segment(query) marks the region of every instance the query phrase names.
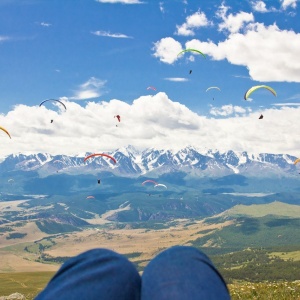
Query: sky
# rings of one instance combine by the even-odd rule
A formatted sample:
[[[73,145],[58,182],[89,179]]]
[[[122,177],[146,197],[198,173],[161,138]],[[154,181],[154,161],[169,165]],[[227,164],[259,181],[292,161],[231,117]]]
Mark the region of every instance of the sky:
[[[191,145],[204,153],[210,149],[224,151],[231,150],[255,153],[276,153],[300,156],[299,142],[300,138],[300,41],[300,0],[266,0],[222,1],[170,0],[166,1],[142,0],[0,0],[0,127],[8,131],[12,139],[4,131],[0,131],[0,157],[20,153],[26,154],[44,152],[52,154],[81,155],[87,152],[107,152],[131,145],[140,150],[149,148],[178,150]],[[250,88],[259,85],[269,86],[276,91],[276,96],[264,87],[254,91],[246,101],[243,94]],[[189,51],[178,54],[185,49],[195,49],[201,52]],[[41,101],[52,99],[61,101],[47,101],[40,106]],[[116,115],[121,115],[121,121],[117,121]]]

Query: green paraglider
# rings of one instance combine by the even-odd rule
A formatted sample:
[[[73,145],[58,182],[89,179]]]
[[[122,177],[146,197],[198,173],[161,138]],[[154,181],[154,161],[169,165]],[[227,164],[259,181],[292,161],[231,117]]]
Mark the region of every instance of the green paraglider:
[[[178,56],[186,52],[195,52],[202,55],[205,59],[206,57],[206,55],[200,51],[196,49],[189,48],[184,50],[183,50],[176,55]]]

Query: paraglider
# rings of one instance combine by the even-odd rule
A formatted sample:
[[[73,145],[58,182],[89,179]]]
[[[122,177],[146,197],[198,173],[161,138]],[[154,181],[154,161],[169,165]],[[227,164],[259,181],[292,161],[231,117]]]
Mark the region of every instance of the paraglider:
[[[300,162],[300,158],[298,158],[294,161],[294,165],[295,165]]]
[[[208,88],[207,87],[206,92],[210,90],[211,89],[216,89],[220,91],[222,90],[218,87],[216,86],[212,86]]]
[[[101,153],[97,153],[89,155],[84,158],[84,162],[89,159],[97,156],[103,156],[109,158],[115,163],[116,163],[115,157],[114,159],[112,156],[111,156],[107,154]]]
[[[152,89],[152,90],[156,91],[156,88],[152,86],[148,86],[147,89],[148,90]]]
[[[268,90],[275,96],[277,96],[276,91],[272,88],[270,86],[262,85],[256,85],[258,86],[254,86],[247,90],[244,95],[244,99],[247,100],[250,95],[255,91],[258,89],[263,88],[267,89]]]
[[[60,103],[65,109],[66,111],[67,109],[64,103],[59,100],[55,99],[47,99],[43,101],[38,105],[41,106],[46,102],[51,101],[52,101]]]
[[[207,56],[200,51],[196,49],[189,48],[184,50],[183,50],[176,55],[179,56],[179,55],[184,53],[187,52],[195,52],[202,55],[205,59],[206,57]]]
[[[121,120],[121,119],[120,115],[115,115],[117,116],[113,116],[118,119],[119,123]]]
[[[49,101],[56,103],[58,103],[63,106],[66,111],[67,109],[64,103],[59,100],[55,99],[47,99],[43,101],[39,104],[40,107],[45,103]],[[50,123],[54,123],[52,122],[55,120],[51,119]]]
[[[155,185],[159,184],[153,180],[146,180],[141,184],[144,185],[147,183],[153,183]]]
[[[99,185],[101,182],[101,180],[99,179],[97,181]]]
[[[6,133],[9,137],[11,140],[11,136],[9,132],[4,128],[0,126],[0,129]]]
[[[261,114],[259,117],[259,119],[263,119],[263,115]]]
[[[93,196],[87,196],[86,199],[95,199],[95,197]]]
[[[216,86],[210,86],[212,87],[208,87],[206,90],[206,92],[212,89],[216,89],[220,91],[222,90],[218,87]],[[213,99],[214,101],[214,96]]]
[[[192,70],[190,70],[189,73],[190,75],[192,72]]]
[[[162,187],[166,189],[167,189],[167,186],[163,184],[158,184],[160,183],[157,184],[153,187]]]

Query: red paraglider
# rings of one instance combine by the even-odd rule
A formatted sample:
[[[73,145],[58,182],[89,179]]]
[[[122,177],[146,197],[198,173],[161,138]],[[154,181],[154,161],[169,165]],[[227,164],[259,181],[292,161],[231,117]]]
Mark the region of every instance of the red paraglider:
[[[115,158],[114,158],[111,156],[107,154],[101,153],[103,154],[99,153],[95,153],[95,154],[88,155],[88,156],[84,158],[84,162],[90,158],[92,158],[98,156],[102,156],[110,158],[115,164],[116,162]]]
[[[120,115],[115,115],[117,116],[113,116],[117,118],[120,123],[121,119]]]

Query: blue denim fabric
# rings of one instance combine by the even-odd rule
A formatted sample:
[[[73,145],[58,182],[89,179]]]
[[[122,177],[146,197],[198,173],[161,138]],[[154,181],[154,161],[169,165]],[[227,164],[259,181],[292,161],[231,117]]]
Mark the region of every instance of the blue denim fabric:
[[[35,299],[38,300],[58,300],[62,299],[71,300],[76,299],[91,300],[95,299],[108,300],[134,300],[138,299],[149,300],[161,300],[165,299],[174,300],[188,300],[199,299],[214,300],[231,299],[226,284],[221,276],[208,257],[203,253],[195,248],[187,246],[174,246],[162,252],[150,261],[143,273],[141,278],[135,267],[126,257],[107,249],[96,249],[90,250],[70,259],[65,263],[61,267],[45,288]]]

